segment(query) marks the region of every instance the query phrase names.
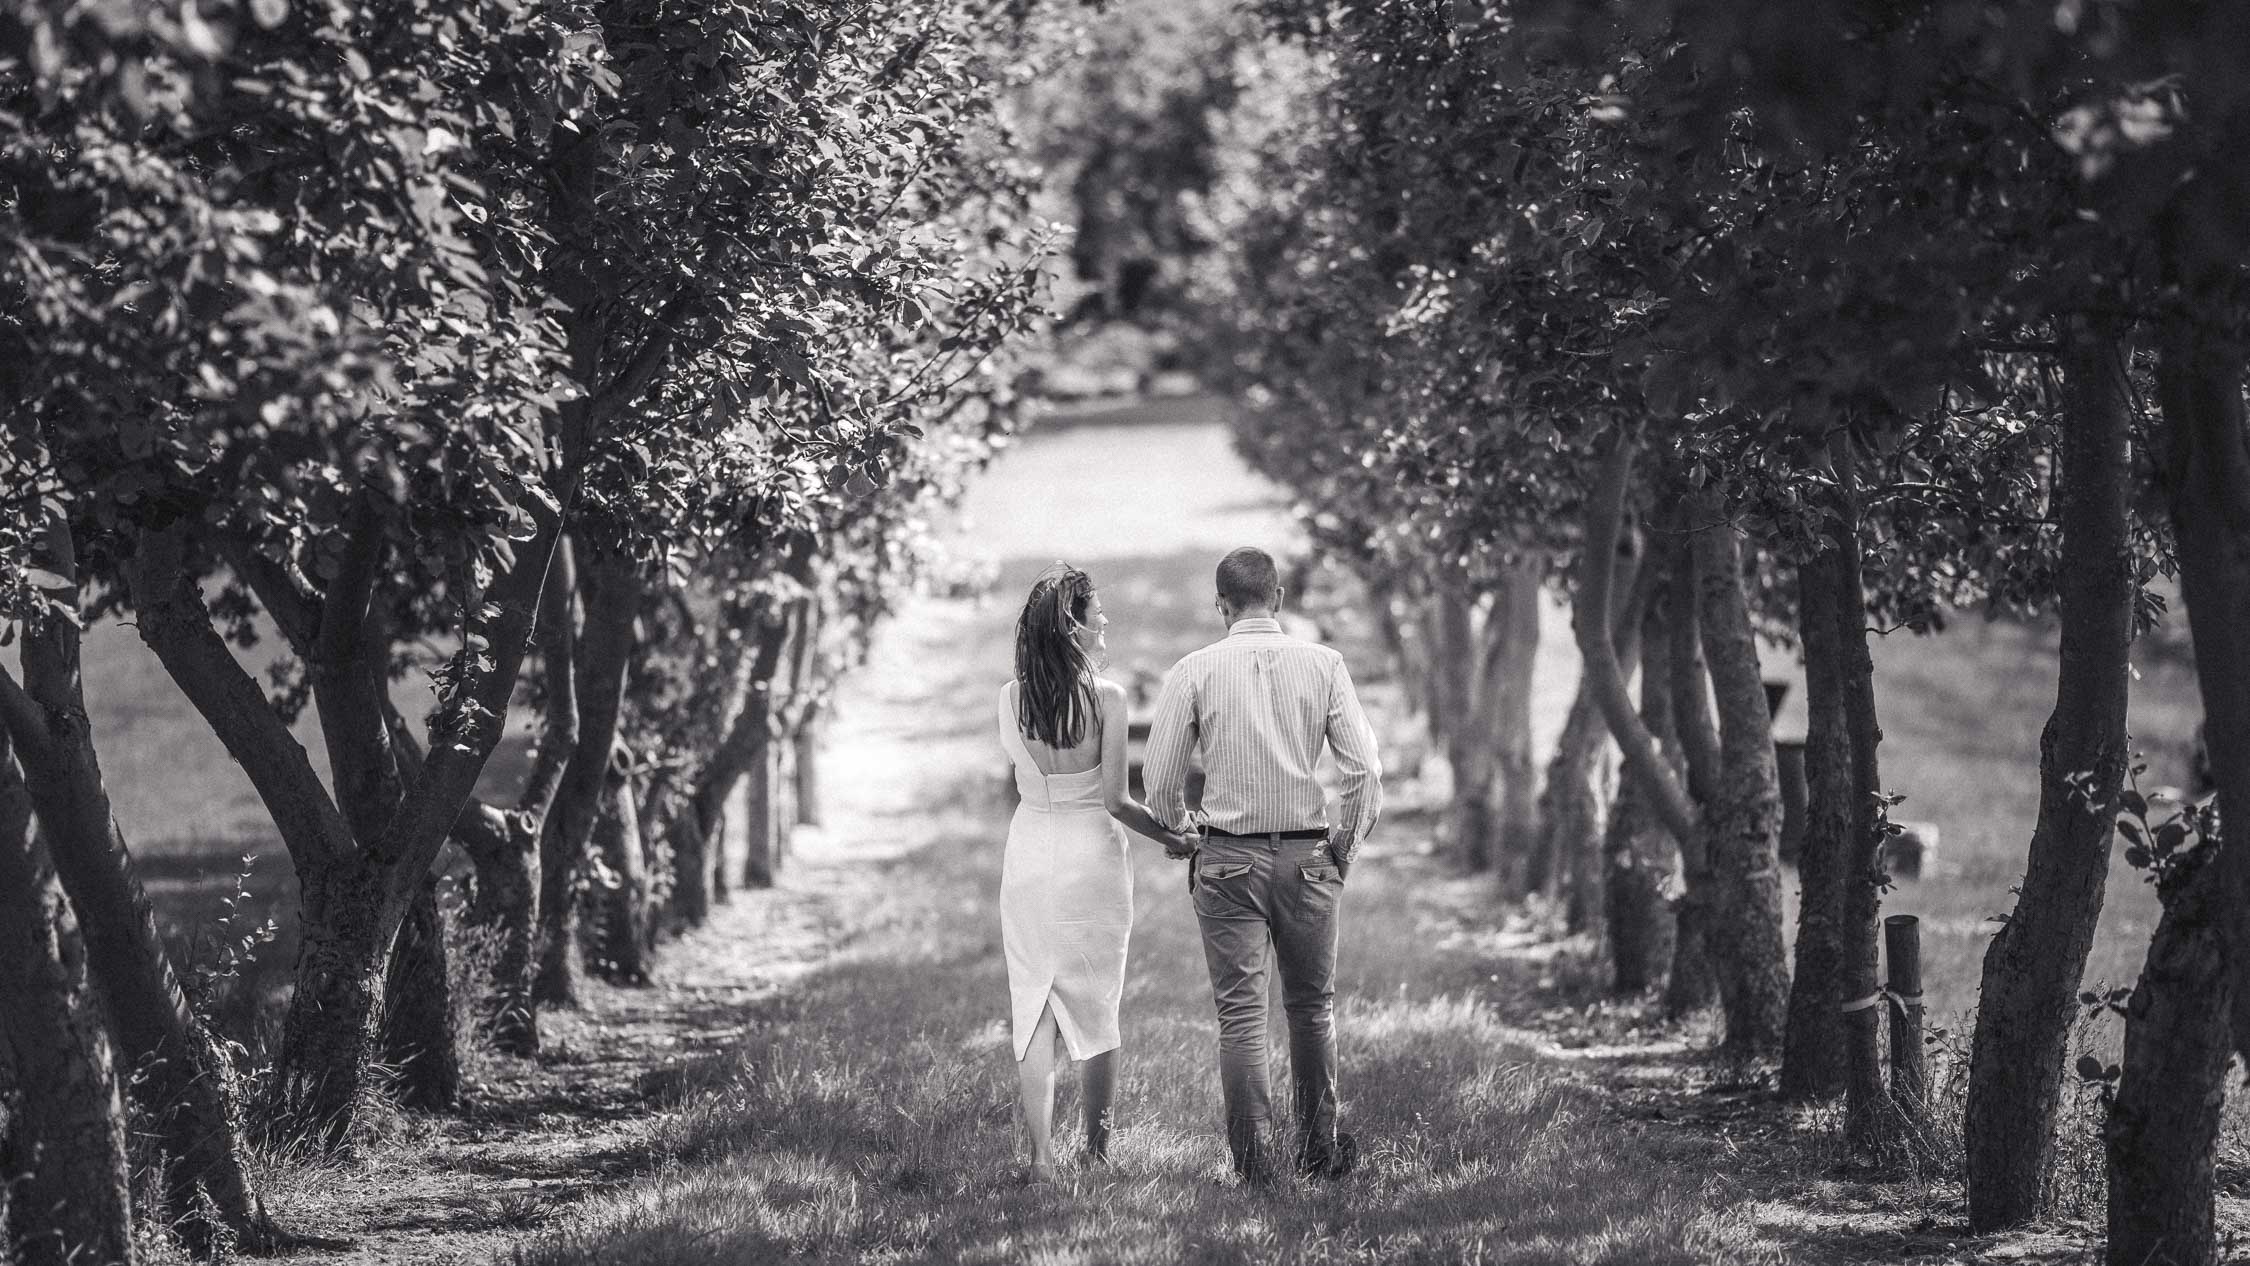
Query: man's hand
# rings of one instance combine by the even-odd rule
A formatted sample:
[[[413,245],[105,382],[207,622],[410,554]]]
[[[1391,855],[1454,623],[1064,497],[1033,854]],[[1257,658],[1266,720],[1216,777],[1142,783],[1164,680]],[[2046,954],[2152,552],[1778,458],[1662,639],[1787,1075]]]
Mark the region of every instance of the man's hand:
[[[1331,833],[1326,845],[1332,863],[1336,868],[1340,879],[1348,881],[1348,873],[1353,862],[1346,860],[1345,851],[1338,847],[1337,834]]]
[[[1174,860],[1186,860],[1193,857],[1199,850],[1201,843],[1199,828],[1177,833],[1174,838],[1165,844],[1165,853],[1168,858]]]

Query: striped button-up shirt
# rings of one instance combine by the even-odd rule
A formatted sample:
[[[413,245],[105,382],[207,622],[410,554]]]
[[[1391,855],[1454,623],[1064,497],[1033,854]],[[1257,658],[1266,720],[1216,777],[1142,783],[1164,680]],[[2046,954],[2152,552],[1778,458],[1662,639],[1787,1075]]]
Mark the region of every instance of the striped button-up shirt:
[[[1153,815],[1171,830],[1186,829],[1185,778],[1191,752],[1200,749],[1205,775],[1200,815],[1206,825],[1237,834],[1329,828],[1325,793],[1314,773],[1324,742],[1335,752],[1341,784],[1340,806],[1331,833],[1331,850],[1347,865],[1378,818],[1381,806],[1380,767],[1374,739],[1340,652],[1287,636],[1272,618],[1246,618],[1233,623],[1228,637],[1180,659],[1165,681],[1145,753],[1145,782]]]

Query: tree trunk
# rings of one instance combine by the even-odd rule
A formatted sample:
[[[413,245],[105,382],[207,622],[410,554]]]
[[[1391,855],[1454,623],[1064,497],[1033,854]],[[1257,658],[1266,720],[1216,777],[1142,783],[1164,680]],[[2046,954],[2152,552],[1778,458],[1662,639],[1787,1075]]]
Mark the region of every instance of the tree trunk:
[[[383,1020],[385,967],[408,903],[392,893],[383,870],[351,858],[305,880],[300,902],[301,940],[295,971],[295,991],[285,1019],[276,1067],[272,1113],[285,1136],[309,1139],[326,1150],[348,1146],[361,1101],[370,1092],[369,1071]]]
[[[1456,592],[1445,589],[1437,597],[1437,672],[1448,700],[1443,734],[1452,780],[1452,798],[1449,816],[1451,835],[1463,867],[1473,874],[1491,869],[1496,818],[1498,725],[1488,711],[1483,668],[1488,661],[1486,641],[1479,636],[1474,602]]]
[[[2041,737],[2039,809],[2018,902],[1986,952],[1972,1054],[1964,1129],[1967,1191],[1971,1226],[1981,1234],[2029,1222],[2042,1211],[2075,1000],[2105,894],[2116,805],[2129,753],[2126,723],[2135,582],[2127,536],[2132,474],[2125,352],[2116,341],[2081,333],[2072,342],[2065,366],[2066,392],[2061,481],[2060,650],[2056,704]]]
[[[608,784],[627,671],[630,666],[642,583],[628,559],[578,559],[584,596],[583,627],[573,676],[578,717],[577,738],[542,828],[540,909],[541,945],[533,996],[537,1005],[571,1007],[577,1004],[575,951],[578,887]]]
[[[797,822],[802,825],[819,827],[823,820],[819,766],[821,723],[821,709],[817,703],[808,708],[793,738]]]
[[[1722,1005],[1726,1014],[1726,1049],[1740,1055],[1779,1055],[1786,1029],[1788,979],[1777,852],[1780,808],[1771,725],[1741,573],[1736,530],[1722,519],[1718,500],[1706,494],[1692,499],[1698,528],[1691,536],[1697,563],[1698,613],[1714,698],[1720,715],[1721,763],[1715,794],[1706,807],[1708,861],[1720,904],[1703,930],[1717,967]]]
[[[791,618],[768,603],[759,603],[745,616],[747,638],[736,705],[722,727],[724,735],[699,772],[693,797],[694,817],[714,858],[714,888],[723,888],[727,880],[721,871],[727,860],[722,818],[734,790],[763,758],[769,740],[772,684],[789,632]],[[745,858],[743,875],[748,886],[763,886],[749,879],[758,858]]]
[[[1604,831],[1606,757],[1610,739],[1589,674],[1583,671],[1539,797],[1539,829],[1524,887],[1562,903],[1566,934],[1602,929],[1607,886]],[[1623,600],[1612,610],[1612,642],[1621,669],[1641,659],[1640,639],[1643,614],[1649,605],[1650,575],[1639,564],[1637,541],[1630,549],[1621,543],[1619,565],[1612,579],[1613,588],[1623,588]]]
[[[7,1019],[0,1026],[16,1092],[9,1149],[23,1171],[4,1175],[13,1188],[9,1201],[16,1258],[29,1266],[135,1262],[124,1117],[109,1042],[90,991],[85,948],[61,885],[32,825],[31,799],[0,733],[0,1015]]]
[[[472,924],[494,930],[499,945],[492,971],[489,1023],[495,1047],[503,1053],[528,1058],[538,1054],[538,1028],[530,994],[535,966],[538,930],[539,840],[532,814],[506,813],[488,806],[473,806],[456,829],[456,836],[476,866],[476,894],[469,915]]]
[[[2110,1262],[2168,1261],[2196,1266],[2217,1260],[2213,1215],[2215,1134],[2229,1049],[2243,1050],[2250,1000],[2241,980],[2250,958],[2240,928],[2250,909],[2243,887],[2250,874],[2250,849],[2222,847],[2159,893],[2167,902],[2128,1010],[2124,1069],[2108,1128]],[[2250,672],[2244,672],[2241,649],[2250,635],[2250,442],[2244,435],[2243,353],[2218,326],[2231,269],[2200,277],[2183,256],[2179,225],[2166,223],[2161,241],[2167,281],[2182,288],[2162,327],[2157,378],[2164,422],[2165,470],[2180,573],[2205,716],[2205,745],[2222,823],[2250,820],[2250,714]]]
[[[1634,706],[1613,650],[1611,620],[1614,574],[1636,444],[1628,430],[1610,436],[1587,507],[1579,589],[1574,608],[1574,632],[1605,721],[1620,748],[1625,776],[1679,846],[1688,887],[1679,900],[1672,975],[1664,1005],[1669,1016],[1702,1006],[1710,991],[1702,947],[1709,885],[1703,802],[1709,774],[1698,769],[1698,753],[1717,747],[1717,738],[1700,733],[1711,722],[1698,646],[1693,556],[1686,549],[1664,552],[1677,555],[1676,565],[1662,568],[1670,612],[1670,700],[1687,776],[1668,758]]]
[[[1582,681],[1570,708],[1554,754],[1548,764],[1539,803],[1540,830],[1529,858],[1524,881],[1527,891],[1541,892],[1566,904],[1566,929],[1571,932],[1584,931],[1598,915],[1599,900],[1589,901],[1583,882],[1586,858],[1601,855],[1602,804],[1596,783],[1608,736],[1589,688]]]
[[[1883,835],[1872,676],[1861,574],[1856,471],[1848,439],[1834,444],[1838,524],[1825,548],[1800,568],[1800,615],[1806,654],[1809,722],[1805,756],[1811,799],[1799,864],[1804,890],[1798,946],[1800,973],[1789,994],[1790,1042],[1785,1051],[1783,1083],[1795,1098],[1833,1094],[1839,1076],[1846,1101],[1845,1136],[1853,1155],[1882,1166],[1902,1160],[1917,1138],[1921,1107],[1897,1102],[1885,1080],[1883,1054],[1885,1006],[1877,978]]]
[[[1533,677],[1539,641],[1540,567],[1535,561],[1518,561],[1503,572],[1486,624],[1487,651],[1483,671],[1481,697],[1491,719],[1497,815],[1493,844],[1502,866],[1504,888],[1512,892],[1533,891],[1527,876],[1528,856],[1539,834],[1538,772],[1532,734]]]
[[[649,977],[647,921],[649,881],[639,823],[639,816],[629,774],[613,766],[592,841],[606,868],[609,883],[599,890],[600,919],[596,968],[605,979],[622,984],[645,984]]]
[[[1672,575],[1674,617],[1669,627],[1673,717],[1687,785],[1698,804],[1708,804],[1718,780],[1719,739],[1714,721],[1696,611],[1695,559],[1683,544]],[[1678,839],[1683,889],[1675,904],[1674,956],[1662,1007],[1663,1014],[1676,1019],[1703,1010],[1719,999],[1718,969],[1705,933],[1720,904],[1705,830],[1699,828]]]
[[[761,743],[745,778],[745,818],[746,856],[742,884],[747,889],[771,888],[776,881],[779,869],[776,790],[777,759],[771,738]],[[762,691],[753,703],[751,720],[762,730],[766,725],[767,697]]]
[[[772,783],[776,869],[777,873],[789,864],[797,824],[795,800],[795,775],[793,765],[793,734],[776,735],[772,751],[773,770]]]
[[[440,907],[436,877],[425,876],[408,908],[394,944],[385,987],[384,1058],[392,1070],[392,1091],[403,1106],[431,1111],[449,1111],[460,1104],[463,1036],[457,1028],[449,960],[449,914]]]
[[[189,1003],[110,805],[82,692],[79,629],[60,618],[23,633],[24,686],[20,689],[0,670],[0,727],[12,731],[46,848],[77,914],[91,974],[103,999],[119,1057],[129,1066],[131,1092],[162,1140],[169,1164],[165,1183],[170,1213],[197,1240],[198,1190],[244,1252],[266,1251],[275,1234],[244,1166],[240,1095],[233,1066]],[[59,517],[50,522],[41,564],[65,578],[76,579],[75,555],[67,527]]]
[[[1852,801],[1852,753],[1843,700],[1843,653],[1836,598],[1841,561],[1840,548],[1831,543],[1797,568],[1799,628],[1805,665],[1807,729],[1804,751],[1807,809],[1797,862],[1801,897],[1779,1090],[1784,1099],[1798,1102],[1830,1098],[1844,1092],[1848,1069],[1842,1005],[1862,995],[1846,995],[1843,978],[1845,872],[1858,824]],[[1872,1071],[1879,1088],[1882,1076],[1879,1063]]]
[[[498,932],[499,946],[493,970],[490,1024],[496,1049],[525,1059],[538,1055],[539,1035],[534,991],[538,969],[544,877],[542,851],[544,827],[577,740],[576,668],[577,572],[568,540],[558,543],[548,581],[541,591],[536,635],[544,706],[531,771],[513,813],[477,804],[455,825],[455,834],[476,867],[477,886],[471,921]]]
[[[1830,441],[1841,512],[1838,535],[1840,566],[1835,576],[1842,704],[1852,763],[1849,793],[1855,823],[1843,873],[1842,985],[1851,1005],[1878,992],[1878,944],[1882,935],[1881,898],[1889,882],[1883,866],[1887,814],[1879,799],[1882,791],[1878,754],[1881,734],[1877,716],[1862,572],[1856,456],[1848,436],[1839,434]],[[1908,1003],[1894,998],[1888,1008],[1875,1003],[1846,1014],[1844,1031],[1850,1071],[1846,1089],[1846,1140],[1867,1158],[1883,1166],[1912,1162],[1927,1138],[1926,1101],[1922,1094],[1903,1095],[1882,1077],[1880,1013],[1898,1022],[1894,1006],[1921,1006],[1918,994]]]
[[[673,900],[670,904],[670,921],[675,931],[711,923],[711,839],[695,814],[695,802],[688,789],[667,783],[658,791],[666,802],[659,816],[661,835],[673,849]]]
[[[2215,1235],[2214,1176],[2230,1046],[2229,1016],[2235,1001],[2228,957],[2233,945],[2218,908],[2223,880],[2213,858],[2165,887],[2163,912],[2127,1008],[2122,1072],[2105,1128],[2108,1187],[2108,1262],[2115,1266],[2167,1263],[2171,1266],[2215,1266],[2221,1259]]]
[[[1665,892],[1677,847],[1651,807],[1646,786],[1635,780],[1622,778],[1603,844],[1606,924],[1613,968],[1613,988],[1621,994],[1638,995],[1652,988],[1667,970],[1672,959],[1676,930]],[[1682,769],[1675,726],[1667,626],[1675,610],[1661,584],[1650,586],[1639,617],[1640,716],[1678,778]],[[1652,577],[1661,575],[1655,556],[1645,564]]]

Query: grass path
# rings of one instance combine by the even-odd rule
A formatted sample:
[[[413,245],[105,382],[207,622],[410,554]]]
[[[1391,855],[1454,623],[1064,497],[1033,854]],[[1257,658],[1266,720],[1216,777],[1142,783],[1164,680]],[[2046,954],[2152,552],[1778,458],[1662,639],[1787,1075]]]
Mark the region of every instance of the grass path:
[[[1430,855],[1431,820],[1411,809],[1388,816],[1345,895],[1338,1015],[1344,1117],[1368,1151],[1362,1170],[1341,1184],[1246,1193],[1226,1176],[1212,1008],[1182,873],[1141,846],[1113,1167],[1067,1170],[1057,1189],[1024,1189],[1006,1029],[1007,999],[995,901],[1006,816],[1005,766],[990,728],[991,692],[1006,675],[1014,595],[1058,554],[1094,571],[1112,615],[1112,676],[1140,678],[1213,635],[1206,599],[1210,564],[1229,544],[1286,544],[1288,516],[1234,458],[1207,411],[1172,412],[1130,425],[1087,424],[1045,434],[1007,458],[970,498],[972,539],[1004,561],[990,604],[918,602],[886,629],[874,661],[851,680],[827,767],[833,822],[785,883],[849,876],[851,939],[775,1004],[736,1050],[697,1061],[646,1137],[648,1173],[576,1206],[510,1254],[521,1265],[812,1262],[2090,1262],[2089,1228],[2065,1225],[1983,1242],[1966,1236],[1958,1189],[1940,1180],[1872,1184],[1837,1171],[1833,1111],[1789,1112],[1772,1103],[1758,1079],[1708,1062],[1709,1022],[1673,1030],[1649,1023],[1641,1006],[1605,1001],[1580,946],[1548,944],[1509,924],[1485,881],[1458,879]],[[1568,683],[1545,673],[1544,733],[1558,725]],[[1066,1079],[1058,1121],[1075,1120],[1075,1092]]]
[[[996,901],[1005,805],[980,648],[1004,632],[1011,610],[931,603],[907,613],[860,678],[830,772],[838,823],[801,865],[869,867],[859,931],[833,961],[808,976],[733,1053],[698,1066],[688,1095],[651,1138],[664,1158],[658,1173],[606,1197],[518,1253],[523,1263],[722,1263],[776,1260],[1121,1262],[1238,1261],[1781,1261],[1780,1249],[1739,1216],[1708,1137],[1616,1118],[1604,1097],[1507,1027],[1508,1004],[1539,984],[1536,959],[1501,955],[1475,882],[1450,879],[1414,850],[1412,817],[1386,830],[1348,889],[1340,973],[1340,1041],[1347,1119],[1369,1149],[1362,1171],[1338,1186],[1292,1185],[1273,1195],[1242,1191],[1226,1175],[1215,1064],[1215,1025],[1182,872],[1152,845],[1141,848],[1113,1167],[1069,1169],[1056,1190],[1021,1187]]]
[[[667,947],[653,990],[596,990],[587,1011],[557,1020],[558,1052],[534,1068],[495,1060],[467,1120],[404,1119],[388,1148],[352,1171],[278,1170],[273,1202],[295,1229],[353,1238],[351,1250],[303,1253],[301,1263],[496,1260],[523,1264],[839,1262],[2092,1262],[2095,1228],[2066,1222],[1995,1240],[1967,1237],[1959,1189],[1943,1178],[1873,1184],[1837,1168],[1834,1110],[1790,1111],[1772,1103],[1756,1072],[1711,1064],[1709,1021],[1668,1029],[1635,1004],[1607,1001],[1581,944],[1543,942],[1501,910],[1487,881],[1459,879],[1431,855],[1432,824],[1406,785],[1349,885],[1338,983],[1343,1106],[1368,1155],[1344,1184],[1245,1193],[1226,1176],[1211,1003],[1181,870],[1141,845],[1113,1167],[1068,1170],[1059,1188],[1023,1189],[996,902],[1007,802],[1005,765],[991,730],[991,692],[1007,672],[1014,596],[1058,554],[1094,571],[1111,614],[1112,676],[1144,679],[1211,635],[1208,568],[1229,544],[1288,542],[1288,514],[1228,451],[1224,431],[1201,405],[1057,428],[1010,454],[970,497],[972,540],[1003,563],[993,600],[910,603],[845,690],[825,759],[829,823],[804,841],[775,892],[739,896],[704,932]],[[2027,748],[1985,753],[1996,723],[2035,727],[2052,653],[2022,632],[1949,638],[1950,654],[1887,647],[1898,776],[1948,828],[1947,881],[1908,887],[1895,899],[1925,915],[1945,980],[1971,982],[1988,912],[2011,878],[2024,813],[1992,788],[2022,790]],[[2113,894],[2118,963],[2135,957],[2137,882],[2125,874]],[[1558,726],[1570,676],[1542,662],[1541,734]],[[2090,1117],[2080,1114],[2072,1154],[2098,1164]],[[2250,1223],[2250,1207],[2225,1199],[2228,1225]],[[1058,1121],[1076,1118],[1068,1078]],[[1973,697],[1990,716],[1953,716]]]

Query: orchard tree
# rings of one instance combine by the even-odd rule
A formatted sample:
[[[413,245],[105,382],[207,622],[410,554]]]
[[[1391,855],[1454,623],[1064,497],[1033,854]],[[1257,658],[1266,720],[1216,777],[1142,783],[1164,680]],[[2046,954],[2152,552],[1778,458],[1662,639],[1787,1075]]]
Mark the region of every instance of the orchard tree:
[[[2107,233],[2098,251],[2026,253],[2018,267],[2108,300],[2048,306],[2050,348],[2065,371],[2063,673],[2042,753],[2042,808],[2022,897],[1988,956],[1971,1091],[1969,1188],[1972,1222],[1985,1229],[2023,1221],[2038,1210],[2063,1040],[2100,898],[2112,811],[2122,802],[2124,665],[2137,537],[2119,525],[2128,496],[2119,455],[2129,428],[2123,342],[2139,318],[2155,328],[2165,435],[2158,448],[2207,708],[2215,771],[2240,755],[2244,711],[2231,687],[2239,580],[2225,507],[2239,478],[2241,360],[2228,323],[2241,259],[2239,167],[2230,152],[2246,98],[2225,67],[2244,47],[2240,20],[2183,5],[2073,10],[2067,20],[1940,2],[1897,15],[1840,3],[1787,29],[1750,20],[1740,6],[1641,6],[1631,14],[1585,5],[1561,29],[1599,35],[1613,16],[1683,36],[1703,84],[1680,117],[1712,118],[1747,102],[1770,136],[1834,146],[1867,117],[2008,110],[2047,130],[2078,162],[2080,180],[2061,197]],[[2244,958],[2221,929],[2240,921],[2244,869],[2223,850],[2185,853],[2193,863],[2163,872],[2167,909],[2127,1015],[2127,1056],[2111,1119],[2111,1260],[2212,1260],[2210,1169],[2221,1071],[2245,1027],[2233,1006]],[[2197,833],[2175,820],[2162,840],[2166,859]],[[2219,774],[2220,800],[2250,784]],[[2160,857],[2145,839],[2132,850],[2138,863]],[[2232,1016],[2233,1041],[2217,1036]]]

